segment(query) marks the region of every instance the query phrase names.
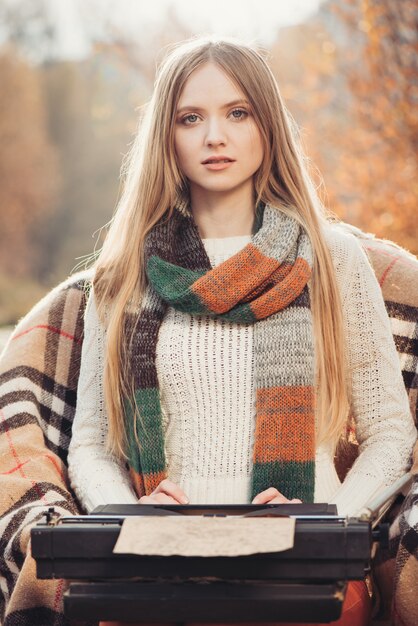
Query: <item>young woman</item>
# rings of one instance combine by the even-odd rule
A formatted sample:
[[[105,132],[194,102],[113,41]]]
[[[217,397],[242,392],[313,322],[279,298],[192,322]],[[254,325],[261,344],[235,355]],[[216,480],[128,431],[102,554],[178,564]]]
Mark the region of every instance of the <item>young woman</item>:
[[[93,287],[87,307],[77,409],[69,455],[69,475],[76,494],[87,511],[102,503],[220,503],[314,501],[336,502],[340,514],[354,514],[406,470],[416,434],[382,297],[371,267],[355,238],[328,222],[309,179],[288,113],[281,99],[276,82],[261,53],[237,41],[200,38],[175,46],[160,66],[152,99],[146,106],[130,156],[123,195],[95,267]],[[354,418],[360,454],[341,485],[333,463],[337,443],[345,434],[349,415]]]

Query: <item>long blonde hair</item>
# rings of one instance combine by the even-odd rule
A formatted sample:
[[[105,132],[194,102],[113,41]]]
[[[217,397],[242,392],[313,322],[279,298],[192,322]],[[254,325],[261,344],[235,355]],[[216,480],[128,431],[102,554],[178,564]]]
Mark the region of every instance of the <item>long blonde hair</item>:
[[[125,456],[126,450],[123,398],[133,397],[132,382],[126,374],[130,339],[124,335],[124,317],[128,307],[138,306],[144,293],[146,282],[143,259],[145,238],[154,225],[165,215],[169,218],[179,198],[187,196],[187,181],[177,166],[174,145],[174,123],[178,101],[188,78],[197,68],[208,62],[216,63],[233,81],[249,101],[264,144],[264,159],[254,178],[256,205],[262,201],[290,214],[304,226],[312,243],[315,258],[311,289],[314,325],[317,378],[317,440],[335,445],[343,432],[348,412],[348,400],[342,315],[342,309],[331,258],[321,230],[326,216],[305,167],[305,159],[298,144],[296,128],[282,101],[276,81],[262,53],[250,46],[229,38],[199,37],[174,45],[159,67],[151,99],[143,108],[138,131],[124,169],[125,178],[123,191],[104,243],[95,264],[94,290],[100,317],[106,322],[107,336],[105,375],[105,397],[109,420],[108,448],[117,456]]]

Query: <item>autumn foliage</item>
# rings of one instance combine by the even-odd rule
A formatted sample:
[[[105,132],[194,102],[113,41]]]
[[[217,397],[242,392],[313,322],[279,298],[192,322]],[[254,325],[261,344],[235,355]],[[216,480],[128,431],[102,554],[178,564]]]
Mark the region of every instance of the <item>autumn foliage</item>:
[[[150,97],[156,58],[161,58],[161,47],[191,35],[171,10],[170,23],[162,23],[146,44],[125,39],[122,32],[110,30],[106,42],[96,42],[90,57],[78,62],[52,60],[36,65],[23,58],[18,45],[0,49],[0,248],[0,324],[24,313],[29,303],[25,299],[11,311],[4,294],[30,290],[28,286],[41,283],[44,290],[65,276],[76,264],[78,256],[92,252],[94,241],[92,234],[110,219],[119,191],[119,168],[136,126],[137,108]],[[268,58],[288,108],[298,124],[314,178],[326,206],[343,219],[418,253],[417,205],[418,190],[417,163],[417,107],[416,64],[418,41],[415,0],[330,0],[322,4],[318,13],[302,24],[279,31]],[[24,22],[16,31],[24,38]]]
[[[395,240],[416,253],[418,249],[417,201],[418,197],[417,136],[418,131],[417,86],[416,82],[417,74],[418,31],[416,20],[416,0],[363,0],[360,12],[350,14],[346,18],[351,29],[360,28],[364,33],[364,44],[361,62],[358,67],[353,67],[348,75],[349,85],[354,97],[354,118],[357,122],[354,135],[351,140],[357,156],[363,155],[364,168],[359,168],[355,180],[367,200],[368,216],[359,198],[356,202],[360,225],[382,236]]]
[[[315,19],[288,32],[277,43],[272,52],[284,94],[291,110],[302,127],[302,137],[309,155],[322,174],[325,184],[322,193],[325,204],[341,218],[379,236],[393,240],[418,254],[417,202],[418,198],[417,157],[417,107],[416,64],[418,41],[418,29],[414,28],[414,0],[345,0],[328,4]],[[319,184],[320,178],[313,167],[313,174]]]
[[[40,71],[31,67],[11,50],[3,53],[0,57],[0,213],[1,218],[0,239],[0,264],[1,272],[23,277],[32,271],[39,252],[34,241],[34,230],[38,222],[45,219],[53,210],[58,184],[58,172],[55,152],[48,136],[46,113],[43,97]]]

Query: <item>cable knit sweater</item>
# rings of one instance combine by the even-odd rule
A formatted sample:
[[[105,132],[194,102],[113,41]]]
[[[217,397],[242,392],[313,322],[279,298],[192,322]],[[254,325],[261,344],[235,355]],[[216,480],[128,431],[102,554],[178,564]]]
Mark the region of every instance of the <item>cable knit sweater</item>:
[[[191,503],[249,503],[255,421],[253,325],[240,325],[206,317],[187,314],[169,308],[160,329],[156,357],[164,425],[168,477],[184,489]],[[375,495],[398,478],[407,468],[416,433],[403,383],[398,359],[380,289],[368,260],[354,236],[341,232],[336,226],[328,226],[325,233],[334,264],[344,310],[348,369],[351,391],[351,409],[356,421],[356,433],[360,446],[360,454],[342,485],[334,468],[332,451],[326,446],[317,447],[315,463],[315,501],[336,503],[340,514],[354,515]],[[84,507],[89,511],[102,503],[137,503],[126,466],[106,452],[107,418],[104,401],[103,380],[106,334],[98,318],[93,293],[87,306],[76,412],[68,459],[71,484]],[[250,236],[203,240],[212,265],[217,265],[237,252],[249,242]]]

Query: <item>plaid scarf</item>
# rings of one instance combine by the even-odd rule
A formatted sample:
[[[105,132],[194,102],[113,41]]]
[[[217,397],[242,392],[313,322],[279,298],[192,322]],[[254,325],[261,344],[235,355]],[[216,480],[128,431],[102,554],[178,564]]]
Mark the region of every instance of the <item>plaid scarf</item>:
[[[315,423],[314,418],[314,350],[311,313],[307,283],[311,275],[312,251],[307,234],[293,218],[272,207],[260,204],[256,211],[255,230],[251,242],[235,255],[216,267],[212,268],[193,218],[176,209],[170,218],[161,220],[151,231],[146,242],[145,262],[149,284],[138,316],[131,315],[126,322],[132,337],[130,377],[134,382],[135,395],[126,404],[128,459],[134,484],[139,496],[151,493],[166,475],[163,431],[156,365],[156,348],[159,329],[168,307],[194,315],[207,315],[240,324],[254,324],[255,381],[256,387],[256,424],[253,457],[252,496],[273,485],[290,498],[297,497],[308,502],[314,498]],[[135,420],[133,408],[136,404],[141,418]]]

